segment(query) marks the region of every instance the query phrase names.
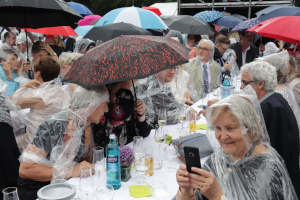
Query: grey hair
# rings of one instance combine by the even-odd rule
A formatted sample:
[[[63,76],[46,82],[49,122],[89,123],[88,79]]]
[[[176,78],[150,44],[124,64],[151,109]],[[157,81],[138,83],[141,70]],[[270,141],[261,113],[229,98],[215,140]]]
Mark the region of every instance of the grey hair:
[[[263,61],[255,61],[244,65],[241,69],[241,73],[244,74],[244,73],[248,73],[251,80],[256,81],[264,81],[264,89],[267,91],[273,90],[276,88],[277,84],[277,77],[276,68],[267,62]]]
[[[199,47],[201,43],[206,43],[210,48],[211,55],[213,55],[215,50],[215,46],[213,42],[211,40],[207,39],[201,39],[198,44],[197,47],[198,48]]]
[[[71,105],[73,109],[78,109],[85,108],[89,106],[89,104],[95,105],[95,107],[99,105],[104,102],[108,101],[109,97],[109,95],[108,91],[106,87],[102,85],[102,86],[95,87],[90,89],[86,89],[78,85],[72,94]]]

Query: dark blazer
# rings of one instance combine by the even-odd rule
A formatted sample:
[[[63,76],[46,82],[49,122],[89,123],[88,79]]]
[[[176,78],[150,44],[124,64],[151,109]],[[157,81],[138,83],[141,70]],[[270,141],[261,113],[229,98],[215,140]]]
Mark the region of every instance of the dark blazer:
[[[66,52],[73,52],[74,49],[75,39],[71,38],[72,37],[68,37],[66,43],[66,48],[65,46]]]
[[[239,68],[240,69],[242,65],[242,49],[241,42],[236,43],[232,44],[231,44],[229,48],[234,50],[237,56],[237,58],[236,62]],[[253,45],[250,45],[250,49],[247,51],[246,56],[246,63],[252,62],[255,58],[257,58],[259,53],[258,48]]]

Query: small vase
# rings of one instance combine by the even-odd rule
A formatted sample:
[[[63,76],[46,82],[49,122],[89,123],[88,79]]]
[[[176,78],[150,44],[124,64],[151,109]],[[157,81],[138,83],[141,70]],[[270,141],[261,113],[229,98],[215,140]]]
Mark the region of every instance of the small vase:
[[[121,164],[121,181],[126,182],[131,178],[131,165],[130,167],[128,166],[122,166]]]

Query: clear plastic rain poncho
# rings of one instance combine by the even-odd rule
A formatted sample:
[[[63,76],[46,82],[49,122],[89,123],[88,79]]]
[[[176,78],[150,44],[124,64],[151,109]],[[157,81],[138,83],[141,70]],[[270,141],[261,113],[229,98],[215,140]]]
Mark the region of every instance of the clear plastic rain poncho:
[[[186,105],[178,100],[173,95],[170,82],[160,83],[157,78],[155,74],[146,78],[141,79],[134,84],[135,89],[136,93],[138,99],[140,99],[145,103],[146,107],[145,113],[149,124],[154,128],[157,123],[158,118],[165,119],[167,120],[167,124],[172,124],[177,123],[179,109]],[[162,73],[164,72],[159,72]]]
[[[6,123],[13,127],[13,123],[9,112],[10,110],[9,106],[7,104],[8,97],[7,90],[7,84],[3,81],[0,78],[0,122]]]
[[[299,66],[297,52],[296,55],[290,54],[289,67],[288,80],[290,89],[292,90],[299,105],[300,105],[300,71]]]
[[[68,109],[52,115],[46,118],[39,126],[32,142],[21,156],[20,161],[23,162],[35,163],[52,168],[53,175],[52,180],[61,179],[67,179],[72,173],[73,167],[83,160],[91,162],[92,156],[92,150],[94,143],[89,124],[90,124],[91,118],[95,118],[99,112],[100,104],[109,101],[109,94],[105,86],[101,86],[89,89],[86,89],[80,86],[77,86],[72,95],[70,107]]]
[[[189,74],[183,69],[182,65],[181,65],[176,72],[175,76],[170,84],[171,84],[172,93],[179,102],[186,103],[188,99],[195,103],[196,102],[199,100],[197,92]]]
[[[76,43],[75,45],[74,52],[79,53],[84,53],[89,50],[90,49],[88,49],[91,44],[93,44],[95,47],[95,42],[87,38],[82,38],[82,39],[78,37],[78,39],[76,39]]]
[[[26,50],[28,47],[28,56],[29,56],[28,58],[31,58],[32,57],[31,52],[31,48],[33,44],[32,43],[29,37],[27,35],[27,43],[28,43],[26,46],[26,33],[22,30],[20,34],[16,37],[16,45],[21,45],[21,49],[19,53],[19,55],[23,58],[23,62],[26,62],[27,61],[27,50]],[[25,48],[23,49],[22,43],[23,44],[25,44]],[[21,52],[24,51],[24,53]]]
[[[298,199],[285,166],[280,155],[270,145],[269,139],[259,102],[255,92],[251,86],[248,86],[243,90],[244,94],[235,94],[225,98],[208,108],[208,113],[206,117],[208,122],[207,136],[214,150],[214,152],[203,166],[203,169],[214,174],[219,184],[226,199],[231,200],[243,199],[244,200],[250,200],[287,199],[291,200]],[[215,145],[213,141],[218,139],[220,145]]]
[[[18,132],[15,132],[16,141],[20,151],[21,152],[27,148],[28,144],[30,144],[39,125],[43,122],[45,118],[51,115],[66,109],[69,107],[70,101],[70,95],[68,91],[62,88],[61,82],[55,79],[51,81],[43,83],[37,89],[33,89],[28,87],[24,87],[19,89],[12,95],[11,99],[16,106],[19,110],[27,108],[31,108],[25,119],[20,119],[21,121],[26,123],[22,126],[27,128],[22,131],[18,127]]]
[[[288,71],[289,67],[289,55],[287,51],[283,51],[279,53],[276,53],[263,57],[256,59],[258,60],[265,61],[276,67],[277,73],[278,84],[276,88],[275,87],[275,92],[280,93],[286,100],[290,106],[293,111],[297,121],[299,130],[300,130],[300,108],[298,103],[288,83],[289,75]]]
[[[235,58],[234,60],[234,55],[236,55],[235,51],[231,49],[226,49],[228,50],[224,53],[222,57],[223,59],[232,63],[232,68],[228,71],[230,71],[231,78],[237,77],[239,74],[240,73],[239,68],[237,64]]]

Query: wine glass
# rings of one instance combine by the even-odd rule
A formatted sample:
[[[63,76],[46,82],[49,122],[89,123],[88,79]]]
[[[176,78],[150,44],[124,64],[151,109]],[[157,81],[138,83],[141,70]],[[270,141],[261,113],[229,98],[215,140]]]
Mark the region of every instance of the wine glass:
[[[3,192],[3,200],[19,200],[18,194],[17,192],[17,188],[15,187],[7,187],[9,188],[5,188],[2,192]]]
[[[189,113],[189,122],[190,130],[190,134],[192,134],[196,133],[196,124],[197,114],[195,113]]]
[[[91,199],[93,191],[94,183],[92,175],[92,168],[89,166],[83,166],[81,167],[80,168],[80,185],[82,192],[83,196],[86,196],[82,199],[87,199],[85,200]]]
[[[186,106],[185,105],[183,106],[179,109],[178,120],[179,120],[181,124],[181,128],[179,129],[183,129],[183,123],[186,119],[186,113],[187,115],[186,110]]]
[[[99,185],[100,177],[100,172],[103,171],[104,171],[106,162],[105,161],[104,152],[104,148],[99,146],[98,147],[94,147],[93,150],[93,158],[92,163],[95,170],[97,181],[97,185]]]
[[[160,127],[160,129],[163,129],[163,125],[164,127],[167,123],[167,115],[166,110],[159,110],[158,113],[158,123]]]
[[[156,129],[154,138],[157,143],[159,144],[159,149],[161,149],[161,145],[165,140],[168,134],[168,130],[159,128],[157,129]]]
[[[141,175],[141,180],[139,184],[141,185],[145,185],[146,183],[144,181],[144,175],[147,170],[148,172],[148,170],[150,167],[151,162],[150,157],[145,155],[145,156],[142,157],[138,159],[136,159],[136,164],[135,168],[137,172],[139,172]]]
[[[176,158],[177,156],[177,146],[172,145],[168,145],[165,150],[166,155],[169,161],[169,167],[166,168],[166,171],[172,172],[176,171],[176,168],[172,167],[171,164],[172,159]]]
[[[97,199],[98,200],[112,200],[114,197],[115,193],[114,189],[112,185],[107,184],[105,185],[99,185],[96,189],[95,195]]]

